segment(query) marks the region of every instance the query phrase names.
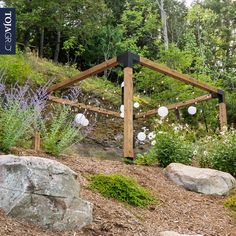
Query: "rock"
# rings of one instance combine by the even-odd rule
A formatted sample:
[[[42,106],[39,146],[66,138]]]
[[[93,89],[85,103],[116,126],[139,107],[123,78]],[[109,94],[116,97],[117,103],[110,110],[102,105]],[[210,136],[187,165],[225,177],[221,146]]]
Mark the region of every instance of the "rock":
[[[202,235],[196,234],[192,235],[191,233],[191,235],[187,234],[180,234],[173,231],[162,231],[164,232],[160,232],[159,236],[204,236]]]
[[[0,158],[0,189],[1,193],[0,198],[0,208],[4,210],[6,214],[21,220],[36,224],[48,228],[62,230],[68,229],[80,228],[92,222],[92,204],[80,198],[80,186],[76,179],[78,175],[68,167],[56,161],[37,157],[19,157],[11,155],[2,155]]]
[[[189,166],[183,164],[177,163],[170,163],[164,170],[164,174],[175,183],[183,187],[188,190],[201,193],[207,194],[226,195],[232,188],[236,187],[236,181],[234,177],[228,173],[216,170],[205,168],[200,168]]]

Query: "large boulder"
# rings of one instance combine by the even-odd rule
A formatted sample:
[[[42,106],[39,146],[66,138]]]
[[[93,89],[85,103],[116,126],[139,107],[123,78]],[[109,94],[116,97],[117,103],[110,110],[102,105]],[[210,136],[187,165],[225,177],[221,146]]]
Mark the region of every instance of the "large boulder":
[[[159,236],[202,236],[204,235],[194,234],[195,235],[191,234],[192,235],[186,234],[180,234],[176,232],[172,231],[162,231],[164,232],[160,232]]]
[[[0,155],[0,208],[4,210],[6,214],[16,218],[48,228],[61,230],[79,228],[91,223],[92,219],[92,204],[80,198],[80,186],[76,178],[77,177],[76,173],[66,166],[56,161],[37,157],[19,157],[11,155]]]
[[[228,173],[216,170],[205,168],[200,168],[189,166],[183,164],[177,163],[170,163],[164,170],[164,174],[175,183],[183,187],[188,190],[206,194],[225,195],[233,188],[236,187],[236,181],[234,177]]]

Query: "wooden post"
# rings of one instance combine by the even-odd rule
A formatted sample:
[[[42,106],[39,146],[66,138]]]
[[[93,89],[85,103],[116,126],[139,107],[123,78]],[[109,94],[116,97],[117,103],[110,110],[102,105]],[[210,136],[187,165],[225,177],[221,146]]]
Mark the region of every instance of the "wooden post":
[[[134,142],[133,137],[133,91],[133,69],[130,67],[125,67],[124,70],[124,157],[130,159],[134,159],[134,151],[133,146]]]
[[[36,131],[35,130],[34,139],[34,149],[36,152],[40,151],[40,143],[41,141],[40,136],[40,132]]]
[[[222,131],[227,131],[227,120],[226,105],[224,101],[222,102],[220,102],[219,105],[219,113],[220,129]]]

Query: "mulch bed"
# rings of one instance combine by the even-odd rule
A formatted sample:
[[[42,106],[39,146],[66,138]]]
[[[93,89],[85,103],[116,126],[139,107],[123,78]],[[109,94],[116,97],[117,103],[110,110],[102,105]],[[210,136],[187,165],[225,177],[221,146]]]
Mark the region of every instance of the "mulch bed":
[[[174,184],[162,175],[162,168],[145,166],[127,165],[118,161],[102,160],[95,158],[71,156],[65,156],[57,159],[43,154],[37,156],[42,156],[57,160],[73,169],[78,175],[78,180],[81,185],[81,196],[94,204],[93,223],[81,230],[66,232],[60,232],[42,229],[42,228],[17,221],[7,216],[2,212],[0,212],[0,236],[8,235],[25,236],[29,235],[38,236],[50,235],[57,236],[73,236],[82,235],[95,236],[112,235],[127,236],[131,235],[148,236],[158,236],[160,231],[170,230],[187,234],[201,234],[205,236],[236,236],[236,223],[230,216],[230,211],[223,206],[224,197],[214,196],[209,196],[188,191]],[[138,208],[127,205],[112,199],[103,198],[100,194],[91,191],[87,188],[88,184],[87,176],[96,173],[120,173],[125,175],[134,177],[141,185],[149,188],[152,192],[160,201],[156,204],[151,206],[147,209]],[[13,151],[20,155],[37,155],[33,152],[18,149]]]

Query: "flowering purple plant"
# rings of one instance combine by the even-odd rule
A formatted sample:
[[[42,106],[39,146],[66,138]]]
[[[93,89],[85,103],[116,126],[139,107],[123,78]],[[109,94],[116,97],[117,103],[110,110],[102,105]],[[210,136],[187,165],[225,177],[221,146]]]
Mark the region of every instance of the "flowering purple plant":
[[[40,129],[40,126],[43,122],[42,111],[46,108],[46,104],[48,95],[47,93],[47,89],[50,83],[43,86],[34,91],[30,87],[28,82],[21,86],[17,84],[8,88],[2,78],[0,81],[0,121],[1,125],[0,130],[0,147],[4,150],[8,150],[17,143],[20,139],[24,138],[31,137],[35,129]]]

